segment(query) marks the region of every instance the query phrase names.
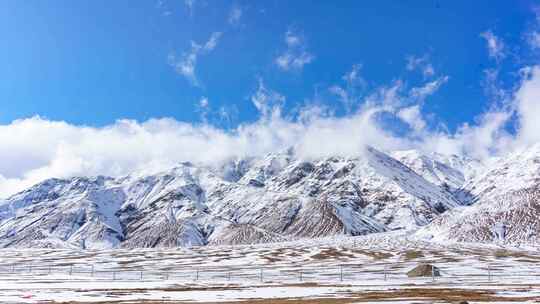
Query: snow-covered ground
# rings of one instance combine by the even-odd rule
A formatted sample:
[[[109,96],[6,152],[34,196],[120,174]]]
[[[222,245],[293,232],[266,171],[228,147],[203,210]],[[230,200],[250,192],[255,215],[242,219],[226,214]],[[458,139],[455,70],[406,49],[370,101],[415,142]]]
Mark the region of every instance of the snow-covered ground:
[[[455,300],[466,300],[470,303],[523,303],[540,301],[540,253],[534,248],[516,248],[461,243],[443,244],[421,242],[398,232],[357,237],[328,238],[269,244],[234,246],[213,246],[171,249],[120,249],[96,251],[82,250],[0,250],[0,303],[108,302],[123,303],[141,303],[145,301],[174,302],[232,302],[241,301],[266,303],[293,300],[301,301],[296,303],[316,303],[323,298],[326,303],[434,303],[448,303]],[[420,263],[430,263],[441,269],[442,277],[408,278],[406,272]]]

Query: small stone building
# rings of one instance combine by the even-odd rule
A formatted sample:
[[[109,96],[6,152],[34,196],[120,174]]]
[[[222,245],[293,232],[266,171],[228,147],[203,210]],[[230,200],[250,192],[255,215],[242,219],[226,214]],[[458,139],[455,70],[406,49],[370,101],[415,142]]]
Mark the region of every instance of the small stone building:
[[[410,277],[430,277],[434,276],[435,277],[439,277],[441,276],[440,271],[440,269],[432,265],[428,264],[421,264],[407,272],[407,276]]]

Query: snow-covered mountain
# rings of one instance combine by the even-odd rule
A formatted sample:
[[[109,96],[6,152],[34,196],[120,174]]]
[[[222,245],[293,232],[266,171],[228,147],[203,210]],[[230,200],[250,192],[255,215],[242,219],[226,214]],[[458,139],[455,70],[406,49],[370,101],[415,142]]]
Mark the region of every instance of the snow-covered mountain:
[[[135,174],[121,178],[103,177],[83,177],[47,180],[11,197],[0,203],[0,246],[45,247],[72,246],[84,248],[135,247],[157,247],[266,242],[342,234],[357,235],[401,229],[410,229],[426,225],[448,210],[460,205],[450,189],[433,178],[374,148],[367,148],[361,157],[349,158],[338,157],[310,160],[300,159],[290,150],[260,158],[237,159],[214,167],[183,163],[165,172],[153,175]]]
[[[204,166],[186,162],[159,174],[134,174],[120,178],[104,177],[83,177],[47,180],[0,202],[0,247],[61,247],[100,248],[123,247],[163,247],[270,242],[335,235],[359,235],[403,229],[426,239],[469,241],[527,241],[536,240],[537,201],[540,178],[540,144],[487,165],[477,160],[454,155],[424,154],[413,150],[384,153],[368,146],[359,158],[333,157],[307,160],[297,157],[293,150],[256,157],[237,159],[214,166]]]
[[[517,151],[493,163],[484,173],[469,181],[464,186],[462,191],[467,191],[470,198],[469,206],[458,207],[438,218],[429,225],[421,229],[416,233],[421,237],[438,240],[451,240],[473,242],[492,242],[517,244],[521,243],[536,244],[540,242],[540,143],[528,148]]]
[[[475,179],[477,175],[485,170],[485,166],[480,160],[454,155],[445,155],[437,153],[424,154],[417,150],[407,150],[405,151],[397,151],[390,153],[393,157],[409,167],[429,181],[435,184],[449,189],[455,191],[462,189],[466,182]]]

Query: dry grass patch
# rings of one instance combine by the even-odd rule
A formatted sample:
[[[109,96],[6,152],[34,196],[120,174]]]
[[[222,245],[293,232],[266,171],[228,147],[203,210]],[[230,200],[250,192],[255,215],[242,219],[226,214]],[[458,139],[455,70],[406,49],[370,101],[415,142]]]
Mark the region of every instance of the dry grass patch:
[[[424,255],[421,251],[409,250],[407,251],[406,251],[404,255],[404,259],[407,261],[416,259],[424,257]]]
[[[387,259],[388,258],[393,257],[393,254],[385,252],[380,252],[370,251],[364,250],[356,249],[351,252],[363,255],[368,256],[374,259],[379,260]]]
[[[354,255],[337,249],[335,248],[325,248],[320,251],[320,252],[316,254],[311,256],[312,259],[318,260],[335,259],[350,258],[350,259],[354,258]]]
[[[525,252],[515,251],[504,249],[498,249],[493,252],[493,256],[496,258],[524,258],[539,261],[539,258],[536,256],[532,256],[529,254]]]

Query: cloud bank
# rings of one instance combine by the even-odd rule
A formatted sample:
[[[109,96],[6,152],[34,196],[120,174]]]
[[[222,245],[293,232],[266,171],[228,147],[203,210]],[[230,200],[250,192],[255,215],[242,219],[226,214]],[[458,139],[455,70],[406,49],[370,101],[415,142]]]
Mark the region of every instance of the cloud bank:
[[[210,164],[236,157],[255,156],[294,147],[301,157],[312,158],[334,155],[358,156],[366,144],[385,150],[409,149],[413,148],[428,152],[463,154],[481,158],[506,152],[540,142],[540,65],[522,69],[520,84],[514,92],[510,108],[492,110],[480,115],[473,124],[465,123],[452,133],[442,128],[428,128],[422,108],[423,101],[412,102],[410,97],[418,90],[433,93],[442,83],[442,78],[426,83],[423,90],[416,88],[407,88],[399,81],[368,94],[351,113],[338,117],[331,111],[314,105],[306,106],[294,114],[284,115],[281,108],[287,97],[266,87],[262,80],[250,99],[261,114],[256,122],[243,124],[231,130],[226,130],[204,122],[196,124],[182,122],[169,118],[153,119],[143,122],[120,120],[103,128],[75,125],[60,121],[53,121],[38,117],[18,120],[0,126],[0,197],[6,197],[46,178],[85,175],[102,175],[121,176],[138,170],[153,172],[166,169],[181,161],[190,161]],[[409,130],[404,134],[397,135],[387,128],[384,120],[385,116],[391,116],[408,126]],[[512,122],[512,117],[516,117],[516,134],[509,134],[505,127]],[[204,109],[209,107],[207,98],[202,98],[199,105]]]

